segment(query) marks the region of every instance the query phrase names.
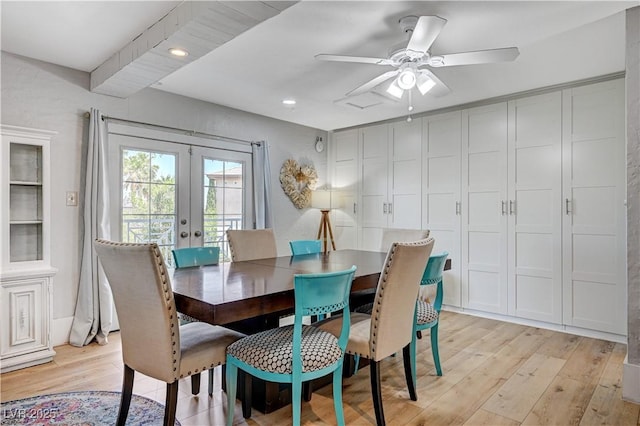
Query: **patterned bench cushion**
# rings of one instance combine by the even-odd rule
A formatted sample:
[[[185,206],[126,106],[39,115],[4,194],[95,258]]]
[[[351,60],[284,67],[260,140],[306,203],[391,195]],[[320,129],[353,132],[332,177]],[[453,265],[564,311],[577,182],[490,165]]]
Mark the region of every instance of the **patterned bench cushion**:
[[[251,335],[239,340],[228,346],[227,353],[247,364],[264,371],[285,374],[292,374],[292,357],[293,325],[289,325]],[[302,331],[302,346],[301,351],[303,372],[315,371],[336,363],[343,355],[335,336],[312,326],[304,325]]]
[[[417,300],[417,324],[422,325],[420,324],[425,324],[433,322],[438,319],[438,313],[432,305],[422,300]]]

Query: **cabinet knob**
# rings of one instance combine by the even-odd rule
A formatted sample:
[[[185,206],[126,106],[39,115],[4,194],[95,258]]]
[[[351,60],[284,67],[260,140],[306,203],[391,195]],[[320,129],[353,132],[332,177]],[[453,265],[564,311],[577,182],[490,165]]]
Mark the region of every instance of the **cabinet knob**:
[[[195,231],[194,234],[195,237],[201,237],[202,234],[201,231]]]
[[[185,231],[182,231],[180,234],[181,238],[187,238],[189,235],[189,233]]]

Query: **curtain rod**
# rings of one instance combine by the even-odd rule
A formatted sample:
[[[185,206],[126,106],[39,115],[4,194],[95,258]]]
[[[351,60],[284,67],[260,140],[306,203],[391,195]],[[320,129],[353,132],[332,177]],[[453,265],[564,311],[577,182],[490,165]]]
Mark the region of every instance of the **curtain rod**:
[[[236,138],[212,134],[197,131],[178,128],[148,123],[102,115],[101,118],[104,121],[110,121],[130,124],[141,127],[146,127],[166,130],[171,132],[184,134],[190,136],[200,137],[210,139],[226,141],[230,142],[247,144],[260,146],[262,141],[252,141]],[[84,115],[86,119],[90,117],[90,113],[86,112]]]

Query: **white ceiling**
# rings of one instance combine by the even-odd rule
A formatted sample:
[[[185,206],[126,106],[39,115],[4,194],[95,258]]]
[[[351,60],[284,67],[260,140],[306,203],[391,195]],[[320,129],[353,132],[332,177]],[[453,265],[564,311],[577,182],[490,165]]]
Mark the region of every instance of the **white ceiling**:
[[[386,57],[390,47],[406,39],[397,24],[398,19],[407,15],[437,15],[449,20],[430,50],[436,54],[515,46],[521,50],[516,62],[432,69],[453,91],[444,97],[421,96],[413,90],[414,113],[422,112],[541,87],[599,76],[624,70],[624,9],[638,5],[640,1],[550,1],[546,2],[498,1],[446,1],[392,2],[370,1],[301,1],[155,83],[154,88],[308,126],[329,130],[407,115],[407,98],[397,103],[389,102],[362,110],[338,102],[346,93],[391,68],[385,66],[317,61],[313,56],[320,53],[363,56]],[[1,1],[1,50],[85,71],[90,72],[182,2],[117,2],[113,1],[19,2]],[[294,109],[284,107],[280,100],[291,97],[298,101]]]

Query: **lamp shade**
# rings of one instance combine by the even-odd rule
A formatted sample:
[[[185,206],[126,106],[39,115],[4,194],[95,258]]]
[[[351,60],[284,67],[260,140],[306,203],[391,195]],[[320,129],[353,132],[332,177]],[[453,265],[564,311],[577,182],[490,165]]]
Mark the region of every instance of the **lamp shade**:
[[[329,210],[331,207],[331,191],[327,190],[317,190],[312,193],[312,197],[311,206],[318,209],[325,210]]]

